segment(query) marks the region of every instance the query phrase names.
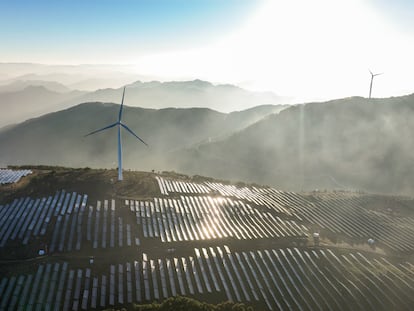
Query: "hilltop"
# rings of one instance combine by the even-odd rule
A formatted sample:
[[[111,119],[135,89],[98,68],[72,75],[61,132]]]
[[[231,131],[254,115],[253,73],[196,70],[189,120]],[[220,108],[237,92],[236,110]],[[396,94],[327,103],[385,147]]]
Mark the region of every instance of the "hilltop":
[[[150,196],[154,196],[159,193],[157,185],[153,177],[154,173],[140,172],[124,172],[125,178],[125,182],[121,183],[117,182],[117,171],[113,169],[99,169],[81,168],[77,169],[61,167],[35,166],[29,166],[33,172],[17,184],[3,185],[0,194],[0,202],[9,202],[16,198],[26,196],[46,196],[51,193],[64,189],[69,192],[82,192],[87,193],[94,200],[104,197],[112,198],[119,197],[140,196],[145,197]]]

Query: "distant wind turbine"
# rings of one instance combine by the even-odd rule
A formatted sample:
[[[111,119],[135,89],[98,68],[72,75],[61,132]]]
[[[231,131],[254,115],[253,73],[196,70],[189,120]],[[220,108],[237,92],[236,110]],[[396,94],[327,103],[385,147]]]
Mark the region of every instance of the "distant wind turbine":
[[[374,74],[369,70],[369,71],[371,75],[370,87],[369,94],[369,98],[371,98],[372,89],[373,81],[374,77],[380,75],[384,73],[380,73]]]
[[[118,126],[118,180],[121,181],[123,180],[122,169],[122,149],[121,130],[121,126],[143,143],[147,146],[149,146],[147,144],[130,129],[124,124],[122,123],[122,119],[123,105],[125,92],[125,88],[124,86],[121,104],[120,108],[119,113],[118,121],[112,124],[98,130],[96,130],[86,135],[85,136],[85,137],[96,133],[113,127]]]

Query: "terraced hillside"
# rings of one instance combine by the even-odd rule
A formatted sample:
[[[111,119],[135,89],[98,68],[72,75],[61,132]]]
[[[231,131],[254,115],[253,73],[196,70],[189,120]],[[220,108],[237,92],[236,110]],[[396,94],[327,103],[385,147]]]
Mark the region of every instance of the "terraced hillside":
[[[114,182],[116,171],[102,170],[51,168],[31,168],[32,173],[13,184],[1,185],[0,208],[0,310],[82,310],[124,307],[156,301],[160,302],[172,296],[185,296],[212,303],[225,301],[242,302],[259,310],[410,310],[414,304],[414,200],[407,197],[395,197],[355,192],[328,192],[292,193],[256,185],[235,184],[195,176],[191,177],[172,173],[125,172],[123,184]]]

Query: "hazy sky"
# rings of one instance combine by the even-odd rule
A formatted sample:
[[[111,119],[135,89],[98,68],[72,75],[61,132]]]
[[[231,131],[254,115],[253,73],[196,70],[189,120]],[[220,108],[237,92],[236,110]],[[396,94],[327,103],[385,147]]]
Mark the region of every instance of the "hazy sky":
[[[408,0],[260,0],[129,0],[0,1],[0,62],[31,62],[55,64],[131,64],[130,70],[137,73],[159,76],[165,79],[188,79],[197,78],[223,83],[233,83],[252,89],[273,91],[281,95],[294,95],[300,100],[326,99],[357,95],[368,96],[369,70],[385,73],[375,79],[373,96],[384,97],[412,93],[414,89],[412,74],[414,69],[414,1]]]

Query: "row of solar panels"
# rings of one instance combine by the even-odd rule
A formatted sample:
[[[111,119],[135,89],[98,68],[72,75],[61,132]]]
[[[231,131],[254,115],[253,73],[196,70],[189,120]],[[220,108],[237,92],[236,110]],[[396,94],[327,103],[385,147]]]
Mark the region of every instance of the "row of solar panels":
[[[161,177],[157,176],[156,177],[161,193],[164,195],[169,195],[169,193],[174,193],[197,194],[207,194],[211,191],[208,187],[202,184],[198,183],[186,182],[182,181],[165,179]]]
[[[26,175],[32,174],[32,170],[18,170],[4,169],[0,169],[0,185],[3,184],[16,183],[23,177],[28,176]]]
[[[89,210],[87,228],[87,240],[92,242],[93,248],[105,248],[110,247],[112,248],[116,246],[120,247],[127,246],[132,246],[132,241],[133,233],[130,224],[124,224],[123,217],[116,217],[115,201],[111,200],[111,207],[109,212],[108,200],[105,200],[103,206],[99,200],[94,212],[94,207],[90,206]],[[138,238],[134,236],[134,243],[138,246],[140,243]],[[115,238],[117,233],[117,239]],[[126,238],[126,244],[124,243]]]

